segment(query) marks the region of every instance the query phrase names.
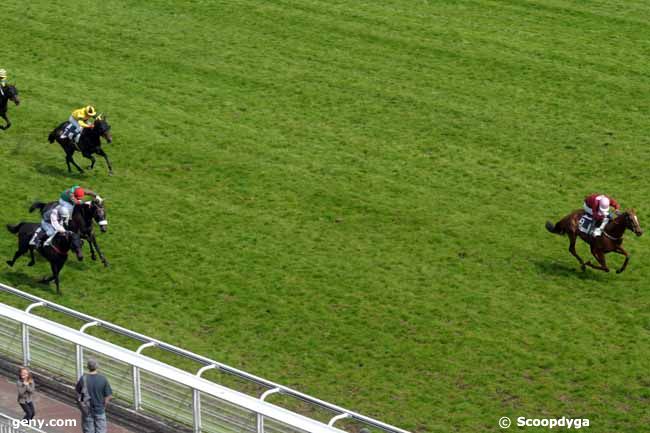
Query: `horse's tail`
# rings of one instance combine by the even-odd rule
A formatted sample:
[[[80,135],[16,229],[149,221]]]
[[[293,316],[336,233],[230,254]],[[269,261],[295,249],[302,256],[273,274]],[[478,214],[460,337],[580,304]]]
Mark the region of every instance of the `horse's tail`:
[[[56,139],[56,133],[57,129],[55,129],[49,134],[48,139],[49,143],[54,143],[54,142]]]
[[[37,209],[41,212],[46,205],[45,203],[39,202],[38,201],[33,203],[32,204],[29,209],[30,214],[31,213],[35,210]]]
[[[23,224],[24,223],[20,223],[15,225],[7,224],[6,226],[8,231],[14,234],[18,233]]]
[[[567,223],[569,222],[566,220],[570,219],[570,216],[564,218],[557,223],[555,224],[549,221],[546,222],[545,226],[547,230],[551,233],[557,234],[559,235],[563,235],[567,234],[568,230]]]

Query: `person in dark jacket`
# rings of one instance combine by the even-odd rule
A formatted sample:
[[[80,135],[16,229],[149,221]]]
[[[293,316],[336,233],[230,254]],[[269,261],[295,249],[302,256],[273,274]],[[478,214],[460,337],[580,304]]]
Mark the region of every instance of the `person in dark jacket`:
[[[35,408],[32,399],[35,388],[34,381],[31,372],[26,368],[20,368],[17,382],[18,396],[17,400],[24,412],[25,413],[24,420],[32,420],[35,415]]]
[[[112,390],[106,377],[97,372],[98,365],[96,360],[92,358],[87,361],[88,374],[84,374],[79,380],[76,386],[76,390],[77,394],[83,394],[84,382],[85,381],[88,394],[90,397],[90,412],[87,416],[82,413],[82,427],[83,433],[106,433],[107,429],[107,423],[105,410],[107,406],[112,398]]]

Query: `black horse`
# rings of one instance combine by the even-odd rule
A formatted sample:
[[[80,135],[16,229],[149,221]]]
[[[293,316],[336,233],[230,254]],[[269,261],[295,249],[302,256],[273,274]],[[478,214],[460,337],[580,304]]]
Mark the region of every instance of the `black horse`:
[[[108,227],[105,207],[96,200],[91,202],[87,202],[81,205],[75,205],[68,227],[73,231],[79,234],[81,238],[87,240],[90,246],[91,256],[92,260],[96,260],[95,249],[105,267],[109,267],[109,263],[99,248],[93,229],[93,221],[99,225],[101,232],[106,232]],[[29,209],[30,213],[39,208],[41,216],[48,210],[56,206],[57,202],[44,203],[40,202],[34,202]]]
[[[7,113],[8,101],[12,100],[17,107],[20,103],[20,99],[18,95],[18,91],[14,85],[8,85],[4,87],[0,86],[0,117],[2,117],[7,124],[4,126],[0,126],[0,129],[4,130],[8,129],[11,125],[10,121],[6,114]]]
[[[113,174],[111,162],[101,146],[101,140],[102,136],[109,144],[112,143],[112,135],[110,131],[111,128],[106,119],[99,115],[94,123],[94,127],[90,128],[83,128],[82,132],[79,138],[79,143],[76,143],[63,133],[69,122],[64,122],[57,127],[49,134],[48,139],[50,143],[57,141],[66,153],[66,160],[68,171],[71,172],[71,162],[81,174],[84,170],[74,161],[73,157],[74,151],[80,151],[82,155],[92,161],[88,169],[93,169],[96,161],[94,154],[100,155],[105,159],[109,172],[109,176]]]
[[[83,260],[81,248],[81,240],[79,234],[67,231],[64,233],[57,233],[49,246],[42,246],[38,248],[39,253],[49,261],[53,276],[44,278],[39,282],[48,283],[54,280],[56,285],[57,294],[60,294],[59,274],[67,260],[68,251],[71,249],[75,252],[79,261]],[[17,259],[27,252],[30,252],[31,259],[27,266],[33,266],[35,262],[34,249],[29,243],[33,235],[40,224],[22,222],[16,225],[7,225],[7,229],[14,234],[18,234],[18,249],[14,255],[13,259],[6,262],[9,266],[13,266]]]

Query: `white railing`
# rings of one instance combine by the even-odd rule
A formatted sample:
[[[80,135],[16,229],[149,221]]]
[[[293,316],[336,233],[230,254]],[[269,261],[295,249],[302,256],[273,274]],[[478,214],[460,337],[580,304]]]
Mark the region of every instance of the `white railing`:
[[[23,425],[17,424],[17,420],[7,415],[0,413],[0,433],[46,433],[46,432],[37,428]]]
[[[348,418],[370,427],[378,428],[390,433],[409,433],[404,430],[301,393],[297,391],[163,342],[56,304],[0,283],[0,291],[15,295],[33,302],[23,311],[0,303],[0,357],[6,356],[38,370],[42,370],[73,383],[83,372],[84,359],[91,356],[98,359],[103,372],[109,379],[118,398],[132,404],[133,410],[157,415],[193,427],[194,433],[229,432],[271,433],[342,432],[333,426],[339,420]],[[329,422],[325,424],[264,401],[270,395],[276,393],[290,396],[332,412]],[[201,376],[208,369],[215,369],[268,388],[258,399],[201,378]],[[197,362],[204,366],[195,374],[191,374],[140,354],[146,347],[155,347]],[[98,326],[142,342],[141,346],[134,352],[89,335],[84,332],[91,326]],[[35,315],[30,312],[39,306],[62,313],[86,322],[78,331]]]

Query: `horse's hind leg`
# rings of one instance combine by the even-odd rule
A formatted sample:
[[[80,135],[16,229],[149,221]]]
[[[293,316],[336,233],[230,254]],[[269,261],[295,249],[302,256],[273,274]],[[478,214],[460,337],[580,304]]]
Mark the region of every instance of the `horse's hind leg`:
[[[16,260],[22,256],[26,251],[24,250],[18,249],[11,260],[6,261],[6,262],[11,268],[15,264]]]
[[[581,268],[584,272],[585,267],[585,263],[582,258],[578,255],[575,247],[576,245],[576,241],[577,237],[575,233],[569,232],[568,235],[570,240],[569,251],[579,262],[581,266]]]
[[[629,253],[620,246],[619,246],[613,251],[620,254],[625,255],[625,259],[621,267],[621,268],[616,271],[617,274],[623,272],[626,268],[628,264],[629,260]]]

